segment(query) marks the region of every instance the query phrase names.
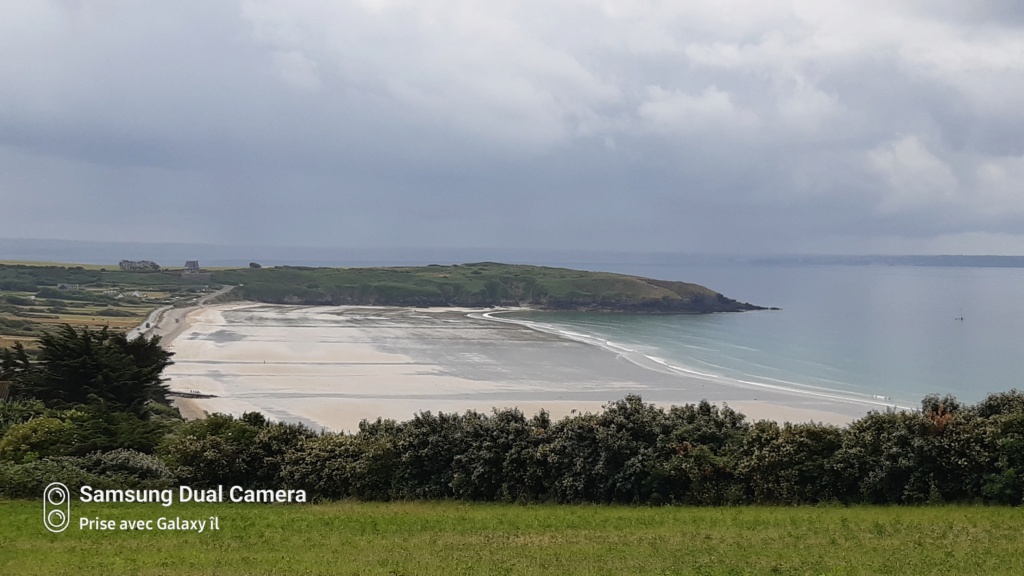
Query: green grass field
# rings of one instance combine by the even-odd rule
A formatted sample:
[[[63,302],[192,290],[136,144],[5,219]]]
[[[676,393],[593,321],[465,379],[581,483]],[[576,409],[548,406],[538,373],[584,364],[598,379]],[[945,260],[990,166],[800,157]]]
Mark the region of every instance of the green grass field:
[[[448,503],[339,503],[318,505],[198,504],[72,504],[73,523],[64,533],[51,534],[42,527],[42,502],[0,502],[0,574],[372,574],[1024,574],[1024,511],[1018,508],[978,507],[883,508],[877,507],[721,508],[561,506],[528,506]],[[80,516],[105,519],[219,518],[220,530],[200,533],[177,531],[88,531],[78,529]]]

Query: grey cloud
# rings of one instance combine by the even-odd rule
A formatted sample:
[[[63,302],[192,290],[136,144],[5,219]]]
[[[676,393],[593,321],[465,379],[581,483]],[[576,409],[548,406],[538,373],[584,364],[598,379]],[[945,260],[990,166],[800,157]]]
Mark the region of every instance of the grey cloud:
[[[505,247],[701,251],[848,251],[915,246],[983,245],[1018,250],[1024,210],[1010,183],[1024,175],[1023,115],[1016,104],[1024,57],[1006,51],[1024,43],[1014,3],[763,2],[626,3],[496,2],[478,6],[444,2],[179,2],[174,4],[13,2],[17,24],[0,23],[0,189],[7,209],[0,212],[0,235],[116,240],[143,235],[150,239],[274,245]]]

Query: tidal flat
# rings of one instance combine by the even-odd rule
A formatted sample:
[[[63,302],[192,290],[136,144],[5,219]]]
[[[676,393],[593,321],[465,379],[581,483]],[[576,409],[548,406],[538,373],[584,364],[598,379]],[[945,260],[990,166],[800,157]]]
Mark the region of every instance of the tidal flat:
[[[878,406],[784,391],[731,385],[665,370],[640,355],[615,351],[515,324],[484,318],[481,310],[445,308],[321,307],[237,303],[197,309],[185,319],[186,326],[168,345],[176,356],[166,373],[172,391],[200,393],[210,398],[178,399],[179,406],[190,410],[239,415],[256,410],[274,419],[334,431],[355,430],[362,419],[386,418],[406,421],[419,412],[489,412],[496,408],[517,408],[529,416],[543,409],[556,419],[575,413],[600,411],[605,404],[633,393],[664,407],[706,401],[720,405],[726,404],[752,418],[846,424]]]

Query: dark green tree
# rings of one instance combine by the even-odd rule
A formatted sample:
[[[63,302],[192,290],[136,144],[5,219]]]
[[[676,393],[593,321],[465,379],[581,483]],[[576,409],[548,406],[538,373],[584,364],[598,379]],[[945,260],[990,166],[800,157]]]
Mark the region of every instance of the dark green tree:
[[[125,334],[111,331],[106,328],[96,331],[85,328],[79,331],[67,324],[55,332],[45,333],[40,339],[40,350],[37,361],[32,361],[20,343],[12,350],[0,351],[0,378],[13,381],[12,391],[15,396],[40,400],[52,408],[65,408],[83,405],[98,405],[110,411],[129,412],[144,418],[148,412],[147,405],[150,401],[165,402],[167,389],[161,376],[162,372],[171,362],[172,354],[161,347],[159,338],[128,340]]]

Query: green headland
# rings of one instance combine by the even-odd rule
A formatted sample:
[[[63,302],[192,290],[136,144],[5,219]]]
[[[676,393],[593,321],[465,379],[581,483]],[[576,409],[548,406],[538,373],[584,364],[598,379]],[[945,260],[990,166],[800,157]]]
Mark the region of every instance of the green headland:
[[[216,283],[240,286],[234,292],[246,299],[271,303],[337,305],[457,306],[463,307],[526,306],[543,309],[670,313],[705,313],[755,310],[761,307],[736,301],[705,287],[690,283],[658,280],[636,276],[548,267],[482,262],[447,266],[352,268],[316,268],[296,267],[256,268],[214,271],[212,278]]]
[[[150,311],[161,306],[186,306],[217,285],[234,286],[229,298],[281,304],[486,307],[507,306],[555,310],[582,310],[645,313],[707,313],[755,310],[761,307],[731,299],[711,289],[691,283],[659,280],[628,275],[528,265],[513,265],[488,262],[445,266],[341,268],[282,266],[195,270],[165,269],[148,262],[128,270],[113,264],[109,267],[34,263],[0,263],[0,349],[20,340],[28,346],[43,332],[65,324],[80,327],[126,330],[142,323]]]

